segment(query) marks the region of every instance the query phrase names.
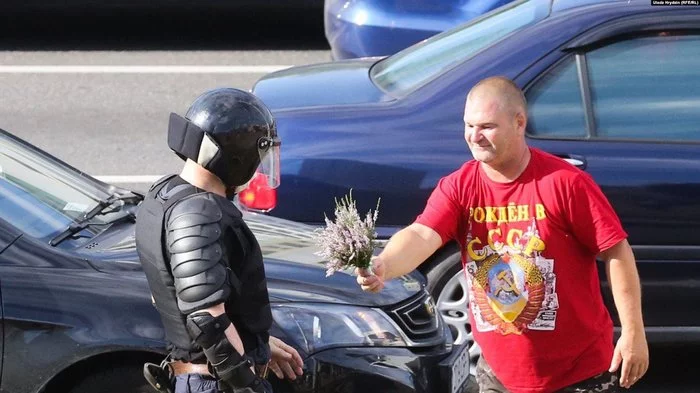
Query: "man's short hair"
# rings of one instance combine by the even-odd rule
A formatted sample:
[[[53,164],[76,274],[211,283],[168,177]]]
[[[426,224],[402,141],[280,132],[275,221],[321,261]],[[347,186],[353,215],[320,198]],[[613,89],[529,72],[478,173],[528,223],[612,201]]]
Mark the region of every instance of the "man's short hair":
[[[505,104],[504,109],[507,108],[515,114],[520,108],[527,115],[527,101],[521,89],[509,78],[502,76],[493,76],[482,80],[472,87],[467,96],[467,100],[474,94],[487,94],[502,99],[501,103]]]

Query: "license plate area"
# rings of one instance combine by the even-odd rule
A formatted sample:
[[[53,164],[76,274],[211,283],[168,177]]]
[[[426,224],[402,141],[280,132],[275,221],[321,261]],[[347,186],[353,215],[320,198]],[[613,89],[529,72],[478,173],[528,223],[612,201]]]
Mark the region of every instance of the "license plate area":
[[[470,369],[470,360],[468,347],[465,343],[461,345],[454,345],[452,353],[446,358],[440,362],[441,374],[441,378],[447,384],[445,392],[450,393],[459,393],[463,392],[469,383]]]

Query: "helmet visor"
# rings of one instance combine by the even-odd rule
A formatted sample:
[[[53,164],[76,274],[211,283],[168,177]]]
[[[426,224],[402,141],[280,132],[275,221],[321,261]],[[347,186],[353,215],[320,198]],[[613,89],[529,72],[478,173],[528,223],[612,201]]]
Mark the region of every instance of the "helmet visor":
[[[273,189],[277,188],[280,184],[280,147],[281,143],[278,138],[273,138],[266,149],[260,149],[259,152],[261,158],[260,169],[260,173],[265,176],[269,187]]]

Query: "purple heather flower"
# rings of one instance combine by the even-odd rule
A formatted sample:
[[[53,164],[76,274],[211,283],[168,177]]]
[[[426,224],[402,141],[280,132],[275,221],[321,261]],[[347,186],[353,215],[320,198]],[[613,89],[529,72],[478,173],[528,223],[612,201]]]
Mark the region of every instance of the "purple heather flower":
[[[335,221],[325,217],[325,227],[316,230],[316,242],[320,249],[316,254],[326,259],[326,277],[330,276],[339,270],[353,267],[368,268],[374,251],[376,237],[375,226],[378,217],[379,199],[375,210],[367,213],[363,221],[357,210],[355,202],[352,198],[352,189],[349,195],[344,196],[340,201],[336,200]]]

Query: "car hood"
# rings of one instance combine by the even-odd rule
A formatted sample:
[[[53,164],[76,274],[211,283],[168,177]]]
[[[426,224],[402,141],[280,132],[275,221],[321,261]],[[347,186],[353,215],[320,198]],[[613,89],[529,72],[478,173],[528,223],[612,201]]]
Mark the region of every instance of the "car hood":
[[[303,107],[331,106],[376,103],[394,99],[382,91],[373,83],[369,75],[370,68],[377,62],[379,58],[364,58],[360,59],[295,67],[269,74],[260,79],[253,87],[253,92],[264,101],[271,110],[279,110]]]
[[[314,253],[318,250],[314,243],[314,227],[286,220],[259,214],[245,212],[244,218],[260,243],[264,258],[270,299],[274,302],[299,301],[336,303],[376,307],[383,307],[401,302],[421,291],[425,283],[423,276],[415,272],[406,276],[388,281],[381,294],[364,293],[356,283],[356,277],[348,272],[338,272],[326,278],[325,261]],[[80,251],[96,270],[118,274],[125,271],[141,271],[141,266],[136,252],[134,225],[130,224],[109,230],[84,247]]]

